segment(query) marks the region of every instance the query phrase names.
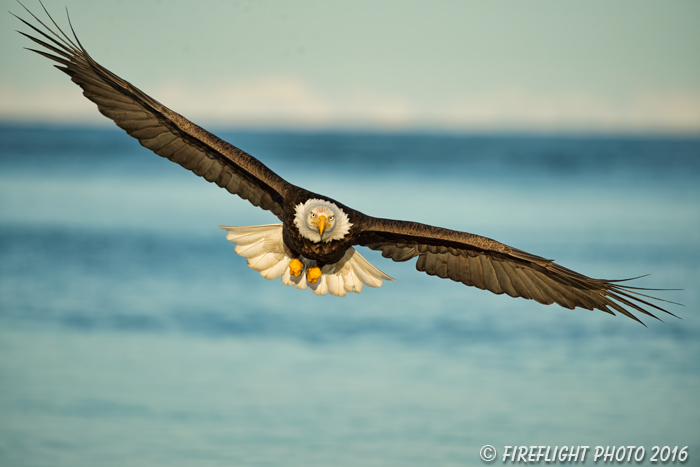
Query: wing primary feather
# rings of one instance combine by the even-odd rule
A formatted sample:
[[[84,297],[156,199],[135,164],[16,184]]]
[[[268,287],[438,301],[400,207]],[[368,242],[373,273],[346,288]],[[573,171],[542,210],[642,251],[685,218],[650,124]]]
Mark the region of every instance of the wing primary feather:
[[[640,323],[646,327],[646,324],[644,323],[634,315],[623,307],[617,303],[611,300],[609,300],[606,304],[622,314]],[[652,316],[660,321],[662,321],[654,315],[650,315]],[[626,303],[622,300],[619,300],[623,303]]]
[[[71,55],[62,50],[59,49],[43,41],[21,31],[15,31],[36,43],[42,46],[63,57],[70,59]],[[45,55],[45,56],[54,60],[58,61],[58,58],[50,55]],[[44,52],[39,51],[34,49],[26,49],[44,55]]]
[[[532,272],[531,278],[532,277],[541,284],[541,288],[548,296],[551,301],[556,303],[563,307],[570,309],[574,309],[576,305],[572,302],[569,301],[569,297],[570,293],[568,292],[567,288],[557,281],[536,270]]]
[[[38,33],[47,39],[60,47],[65,47],[69,50],[74,53],[80,52],[73,46],[67,44],[48,27],[20,2],[18,2],[29,14],[50,32],[60,39],[65,44],[62,44],[52,37],[48,35],[36,27],[31,24],[20,17],[10,12],[11,14]]]
[[[635,300],[648,306],[652,307],[657,310],[665,312],[675,317],[680,319],[681,318],[665,309],[647,301],[633,296],[620,289],[616,288],[614,291],[609,293],[610,296],[617,300],[622,301],[621,295],[632,300]],[[629,306],[632,306],[639,311],[649,315],[655,318],[660,319],[646,310],[635,304],[625,301],[625,304],[629,304]]]
[[[471,277],[472,273],[470,267],[469,256],[465,254],[465,255],[460,256],[459,261],[459,271],[460,281],[464,284],[469,286],[473,286],[474,284]]]
[[[631,293],[633,293],[657,300],[675,304],[685,306],[681,304],[656,297],[651,296],[642,294],[637,292],[631,292],[633,290],[658,291],[680,291],[685,289],[667,288],[646,288],[623,285],[612,284],[611,287],[620,287],[630,291]],[[609,282],[621,282],[616,280],[617,281],[606,281]],[[645,277],[649,275],[647,275],[639,277]]]
[[[471,274],[471,278],[474,285],[478,288],[483,290],[486,289],[485,281],[481,263],[477,255],[471,255],[468,257]]]
[[[479,262],[481,263],[485,285],[487,289],[496,294],[502,294],[503,292],[499,282],[495,271],[491,261],[488,257],[484,255],[479,255]]]
[[[494,269],[497,278],[501,288],[506,294],[512,297],[518,297],[518,294],[513,286],[511,279],[509,274],[505,271],[503,262],[498,260],[499,259],[495,259],[490,263]]]
[[[527,299],[532,299],[532,296],[530,292],[520,276],[519,268],[517,264],[502,263],[503,269],[508,268],[508,276],[511,282],[511,284],[515,290],[518,296]]]
[[[38,50],[30,48],[25,48],[25,49],[36,53],[50,59],[51,60],[61,64],[61,65],[66,66],[70,65],[70,62],[45,52]]]
[[[51,21],[58,30],[63,36],[66,39],[67,43],[71,45],[77,49],[83,49],[81,45],[76,36],[74,30],[73,33],[74,37],[78,43],[79,48],[74,44],[70,38],[59,28],[57,24],[49,13],[45,6],[41,0],[39,2],[45,12]],[[67,6],[66,7],[66,14],[68,21],[71,30],[73,30]]]
[[[531,270],[527,269],[518,269],[519,277],[524,281],[530,284],[529,290],[533,295],[533,299],[539,303],[548,305],[554,302],[548,298],[542,288],[540,283],[533,275]]]

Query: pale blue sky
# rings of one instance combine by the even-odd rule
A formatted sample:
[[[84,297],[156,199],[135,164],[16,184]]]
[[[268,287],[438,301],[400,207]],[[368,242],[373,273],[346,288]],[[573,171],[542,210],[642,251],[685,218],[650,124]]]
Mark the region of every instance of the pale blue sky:
[[[463,130],[612,131],[700,132],[700,1],[436,1],[426,2],[378,1],[201,1],[122,0],[106,2],[79,0],[46,0],[46,5],[61,25],[65,24],[64,6],[68,7],[80,40],[98,61],[178,112],[200,122],[232,126],[402,128]],[[100,117],[65,76],[51,68],[46,60],[21,49],[30,43],[13,31],[26,28],[6,12],[0,15],[0,119],[99,122]],[[3,9],[27,16],[15,1],[1,0]],[[37,1],[25,0],[30,10],[41,11]]]

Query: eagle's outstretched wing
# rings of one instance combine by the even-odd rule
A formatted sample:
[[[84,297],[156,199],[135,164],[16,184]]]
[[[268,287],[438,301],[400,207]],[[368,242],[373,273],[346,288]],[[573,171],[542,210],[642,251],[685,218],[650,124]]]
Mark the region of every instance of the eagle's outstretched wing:
[[[620,285],[618,280],[593,279],[563,267],[550,260],[507,246],[489,238],[463,232],[440,228],[418,223],[367,217],[363,223],[362,233],[358,235],[354,243],[381,251],[383,256],[398,262],[406,261],[417,256],[416,270],[496,293],[531,299],[543,304],[556,303],[566,308],[582,307],[590,310],[597,309],[613,314],[615,310],[637,321],[642,322],[622,305],[658,319],[655,315],[643,307],[643,305],[674,315],[664,309],[651,303],[643,298],[659,299],[642,294],[638,290],[653,290]]]
[[[145,147],[250,202],[254,205],[270,211],[282,221],[284,198],[288,183],[255,158],[203,129],[166,107],[137,88],[100,65],[89,55],[73,32],[74,41],[61,30],[45,9],[46,13],[58,31],[52,30],[25,7],[28,13],[45,28],[45,32],[19,17],[21,21],[42,36],[45,40],[21,33],[47,50],[28,49],[61,64],[55,66],[70,76],[72,80],[82,88],[85,96],[97,105],[100,112],[112,120]]]

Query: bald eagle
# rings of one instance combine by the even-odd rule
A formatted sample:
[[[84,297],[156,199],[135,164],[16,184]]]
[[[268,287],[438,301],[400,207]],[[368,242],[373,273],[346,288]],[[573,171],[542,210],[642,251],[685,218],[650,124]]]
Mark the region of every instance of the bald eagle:
[[[393,279],[369,263],[354,247],[363,246],[381,252],[383,256],[397,262],[404,262],[417,257],[416,270],[493,292],[569,308],[598,309],[614,315],[614,310],[640,322],[626,307],[656,318],[646,307],[673,314],[645,299],[659,299],[640,293],[641,288],[619,285],[621,281],[594,279],[575,272],[546,259],[481,236],[413,222],[378,218],[366,215],[330,198],[289,183],[252,156],[219,138],[166,107],[139,89],[97,63],[80,43],[71,25],[72,38],[64,33],[44,8],[57,33],[24,8],[45,30],[16,17],[44,39],[21,33],[45,49],[29,49],[57,63],[56,67],[70,76],[102,113],[145,147],[276,216],[280,223],[242,227],[221,226],[227,233],[227,239],[236,244],[235,252],[246,258],[249,266],[269,280],[281,278],[283,284],[311,290],[316,294],[343,296],[351,292],[360,293],[365,286],[380,287],[384,281]]]

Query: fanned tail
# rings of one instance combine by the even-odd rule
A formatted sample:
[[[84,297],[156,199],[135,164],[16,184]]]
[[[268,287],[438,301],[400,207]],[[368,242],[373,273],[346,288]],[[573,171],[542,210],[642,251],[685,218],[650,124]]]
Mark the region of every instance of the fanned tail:
[[[235,252],[246,259],[249,267],[259,272],[262,277],[273,280],[281,277],[283,284],[303,289],[310,288],[314,294],[321,295],[331,294],[337,296],[344,296],[349,292],[360,293],[365,285],[372,287],[380,287],[385,280],[395,280],[371,264],[353,248],[349,248],[341,260],[334,264],[325,265],[322,269],[322,274],[315,284],[308,283],[305,272],[296,277],[291,275],[289,266],[293,256],[283,241],[283,224],[264,225],[239,227],[229,226],[219,226],[227,232],[227,240],[236,244]],[[316,265],[315,261],[300,257],[305,270]]]

